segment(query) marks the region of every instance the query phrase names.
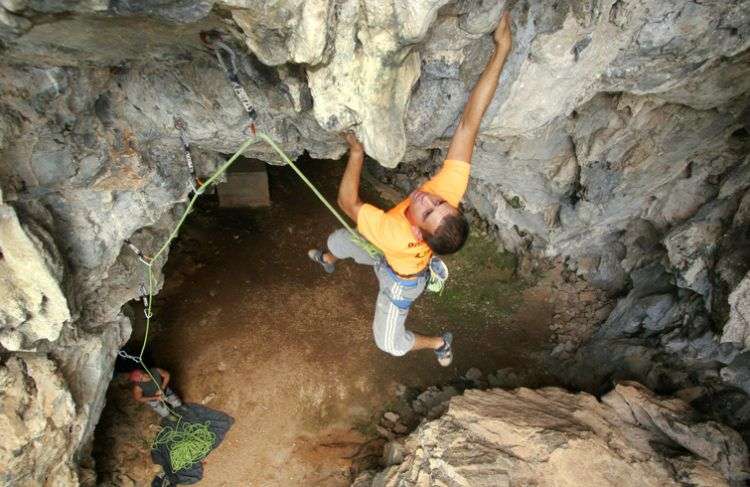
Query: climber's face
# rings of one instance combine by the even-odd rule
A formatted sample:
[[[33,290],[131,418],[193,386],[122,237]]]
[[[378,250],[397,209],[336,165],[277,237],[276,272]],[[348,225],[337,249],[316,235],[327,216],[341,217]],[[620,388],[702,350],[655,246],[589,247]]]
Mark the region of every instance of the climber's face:
[[[143,380],[144,374],[139,370],[133,370],[129,375],[129,380],[132,382],[140,382]]]
[[[431,234],[434,234],[441,224],[446,216],[453,214],[457,214],[458,210],[452,206],[442,198],[431,193],[419,190],[416,190],[409,195],[410,203],[406,213],[409,220],[414,226]]]

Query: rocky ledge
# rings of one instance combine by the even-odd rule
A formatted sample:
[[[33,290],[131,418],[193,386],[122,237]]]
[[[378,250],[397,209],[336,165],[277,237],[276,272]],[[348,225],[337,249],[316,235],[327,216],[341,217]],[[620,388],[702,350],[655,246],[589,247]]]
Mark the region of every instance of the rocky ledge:
[[[556,388],[501,390],[468,390],[461,396],[452,397],[445,415],[424,423],[409,436],[386,445],[387,466],[382,472],[364,472],[354,482],[353,487],[518,486],[654,486],[742,486],[748,475],[748,450],[739,434],[726,426],[712,421],[703,421],[683,400],[660,398],[636,382],[624,382],[600,399],[585,393],[575,394]]]

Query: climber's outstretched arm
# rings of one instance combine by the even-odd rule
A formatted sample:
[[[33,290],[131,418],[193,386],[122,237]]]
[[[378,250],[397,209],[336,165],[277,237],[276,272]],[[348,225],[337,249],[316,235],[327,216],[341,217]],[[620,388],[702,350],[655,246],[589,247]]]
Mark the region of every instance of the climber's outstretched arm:
[[[469,96],[468,100],[448,150],[447,159],[451,159],[471,162],[475,142],[480,126],[482,118],[494,95],[498,84],[498,79],[512,45],[511,31],[508,12],[504,12],[494,34],[494,38],[496,46],[491,58]]]

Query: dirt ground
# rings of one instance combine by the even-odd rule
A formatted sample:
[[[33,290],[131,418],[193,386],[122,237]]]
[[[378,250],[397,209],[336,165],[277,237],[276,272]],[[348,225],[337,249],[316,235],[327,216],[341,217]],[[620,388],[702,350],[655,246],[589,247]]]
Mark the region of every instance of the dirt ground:
[[[498,253],[491,242],[476,234],[459,254],[446,259],[452,275],[442,296],[427,293],[414,304],[406,327],[422,334],[455,333],[453,366],[441,369],[431,351],[419,351],[397,359],[378,350],[372,338],[371,323],[377,285],[372,269],[344,261],[331,276],[307,259],[306,250],[322,244],[337,222],[288,168],[270,167],[271,208],[236,211],[222,210],[209,196],[202,200],[170,253],[164,289],[157,297],[151,347],[157,365],[172,372],[172,385],[187,402],[202,402],[237,419],[223,444],[208,457],[202,486],[347,486],[351,471],[366,463],[371,450],[362,446],[374,438],[372,424],[394,399],[398,385],[421,387],[448,382],[475,366],[486,374],[507,366],[529,371],[534,386],[549,381],[540,364],[542,351],[548,350],[553,307],[544,274],[531,284],[514,274],[515,260],[509,255]],[[148,438],[153,436],[156,415],[137,404],[127,404],[127,383],[114,380],[109,393],[110,400],[97,433],[96,456],[101,477],[129,476],[133,485],[147,485],[154,470],[148,464]],[[343,164],[309,161],[302,168],[333,202]],[[378,195],[365,187],[365,200],[378,201]]]

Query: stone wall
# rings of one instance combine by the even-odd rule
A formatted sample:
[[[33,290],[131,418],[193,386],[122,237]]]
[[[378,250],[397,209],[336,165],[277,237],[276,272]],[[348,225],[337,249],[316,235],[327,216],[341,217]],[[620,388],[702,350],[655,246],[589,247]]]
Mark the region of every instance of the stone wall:
[[[31,484],[49,474],[51,485],[72,485],[101,410],[116,351],[130,335],[130,323],[119,310],[137,295],[142,276],[138,261],[123,243],[129,238],[148,254],[162,242],[189,193],[188,176],[173,119],[183,118],[201,176],[247,139],[247,117],[212,54],[198,41],[201,30],[220,29],[237,54],[239,77],[258,113],[257,125],[292,154],[335,159],[346,151],[340,130],[355,129],[371,158],[396,171],[383,176],[407,191],[439,163],[467,96],[493,46],[490,35],[503,8],[512,11],[515,44],[477,144],[467,205],[491,225],[501,245],[516,252],[567,259],[570,268],[620,302],[587,344],[551,358],[569,383],[593,390],[620,376],[637,377],[658,390],[710,384],[695,400],[711,409],[723,393],[726,420],[743,429],[750,423],[746,393],[750,393],[746,277],[750,263],[749,63],[750,3],[636,0],[538,2],[474,0],[303,0],[261,1],[1,0],[0,5],[0,259],[2,373],[17,391],[0,393],[4,412],[17,410],[16,396],[37,408],[23,425],[15,423],[0,450],[6,483]],[[277,162],[269,148],[258,142],[246,154],[273,163]],[[38,455],[41,440],[61,453],[53,462]],[[59,413],[69,415],[44,423],[35,418]]]
[[[451,399],[446,413],[438,419],[422,423],[410,436],[391,442],[384,451],[394,453],[385,457],[387,467],[380,472],[365,472],[355,479],[353,487],[393,486],[416,487],[460,485],[504,487],[525,485],[552,486],[737,486],[743,485],[748,465],[747,449],[739,434],[722,424],[700,421],[686,403],[678,399],[659,398],[638,383],[622,383],[600,400],[586,393],[573,394],[557,388],[471,391]]]

